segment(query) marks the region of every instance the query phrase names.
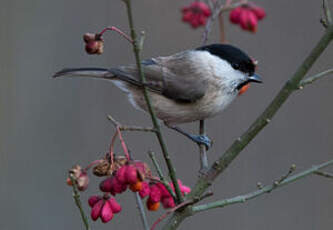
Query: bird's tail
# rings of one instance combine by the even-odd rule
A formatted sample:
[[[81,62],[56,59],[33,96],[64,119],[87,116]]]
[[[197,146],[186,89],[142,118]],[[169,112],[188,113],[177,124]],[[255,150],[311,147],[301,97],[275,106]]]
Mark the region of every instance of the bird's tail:
[[[64,69],[58,72],[53,75],[54,78],[61,77],[87,77],[91,78],[108,79],[112,79],[115,77],[114,74],[107,69],[103,68],[66,68],[68,69]]]

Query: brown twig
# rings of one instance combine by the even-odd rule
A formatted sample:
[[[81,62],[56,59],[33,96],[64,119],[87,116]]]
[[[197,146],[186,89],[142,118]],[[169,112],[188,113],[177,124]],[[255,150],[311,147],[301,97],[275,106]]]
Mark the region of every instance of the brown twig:
[[[121,123],[114,119],[111,115],[107,115],[108,120],[111,121],[114,126],[119,128],[121,132],[122,131],[134,131],[151,132],[156,132],[156,130],[154,128],[150,127],[133,126],[122,125]]]

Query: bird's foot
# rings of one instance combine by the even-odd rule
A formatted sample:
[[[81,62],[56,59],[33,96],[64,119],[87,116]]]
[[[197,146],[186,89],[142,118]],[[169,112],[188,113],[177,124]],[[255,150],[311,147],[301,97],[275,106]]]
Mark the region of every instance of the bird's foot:
[[[192,135],[190,134],[189,138],[193,141],[199,145],[203,144],[204,146],[205,144],[206,150],[209,150],[212,145],[212,142],[210,138],[205,135]]]

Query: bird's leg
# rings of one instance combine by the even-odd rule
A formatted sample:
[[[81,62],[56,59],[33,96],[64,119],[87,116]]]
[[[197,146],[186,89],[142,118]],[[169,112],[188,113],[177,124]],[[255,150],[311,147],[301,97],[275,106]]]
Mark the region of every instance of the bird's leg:
[[[207,150],[212,146],[212,142],[210,138],[205,135],[196,135],[190,134],[180,128],[176,126],[168,125],[170,124],[165,123],[165,124],[167,127],[172,129],[182,134],[187,137],[191,140],[199,145],[203,144],[205,145]]]

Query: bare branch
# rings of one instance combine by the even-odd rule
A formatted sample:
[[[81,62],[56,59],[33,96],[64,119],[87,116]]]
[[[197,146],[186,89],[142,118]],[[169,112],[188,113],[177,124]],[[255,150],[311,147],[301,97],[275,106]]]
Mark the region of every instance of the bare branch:
[[[302,89],[303,89],[303,87],[314,82],[315,81],[320,79],[324,77],[333,73],[333,69],[329,69],[329,70],[324,71],[313,76],[307,78],[303,80],[299,83],[299,87],[297,88]]]
[[[286,178],[280,182],[275,184],[266,186],[261,189],[252,192],[247,194],[242,195],[227,199],[217,201],[193,207],[192,212],[193,210],[193,214],[195,214],[199,212],[206,211],[211,209],[220,208],[230,205],[239,203],[243,203],[247,201],[255,198],[266,193],[269,193],[277,188],[281,187],[286,185],[297,181],[309,175],[313,174],[317,174],[318,170],[319,170],[333,164],[333,159],[324,163],[310,168],[293,176]],[[289,172],[292,171],[291,169]]]
[[[69,177],[71,181],[73,190],[73,196],[75,203],[79,210],[81,215],[82,220],[85,226],[86,230],[90,230],[90,228],[89,224],[88,219],[83,209],[82,204],[80,198],[80,193],[79,193],[76,181],[72,172],[69,172]]]
[[[324,16],[321,20],[322,23],[325,28],[326,28],[330,25],[332,25],[332,19],[331,12],[329,8],[329,6],[327,0],[323,0],[322,7],[323,5],[323,12]]]
[[[114,119],[111,115],[107,115],[108,120],[110,120],[113,124],[114,126],[119,128],[121,132],[122,131],[134,131],[151,132],[156,132],[156,130],[154,128],[150,127],[133,126],[129,126],[123,125]]]
[[[333,179],[333,174],[331,173],[324,172],[320,171],[315,171],[314,174],[328,178]]]
[[[180,191],[179,185],[177,181],[176,172],[174,167],[171,161],[171,158],[168,152],[167,147],[162,134],[161,129],[151,102],[149,93],[146,87],[146,80],[142,66],[140,55],[140,48],[138,44],[137,37],[134,26],[134,22],[132,13],[131,0],[123,0],[126,6],[129,24],[130,29],[131,33],[131,37],[133,41],[132,46],[133,44],[133,51],[135,56],[136,64],[140,78],[141,82],[143,85],[143,93],[152,122],[156,131],[155,133],[159,142],[169,173],[171,179],[175,189],[177,199],[177,203],[183,203],[183,198]]]
[[[140,197],[138,192],[135,192],[135,194],[137,206],[138,209],[140,214],[141,220],[143,224],[143,226],[145,230],[149,230],[149,226],[146,214],[142,201],[141,197]]]

